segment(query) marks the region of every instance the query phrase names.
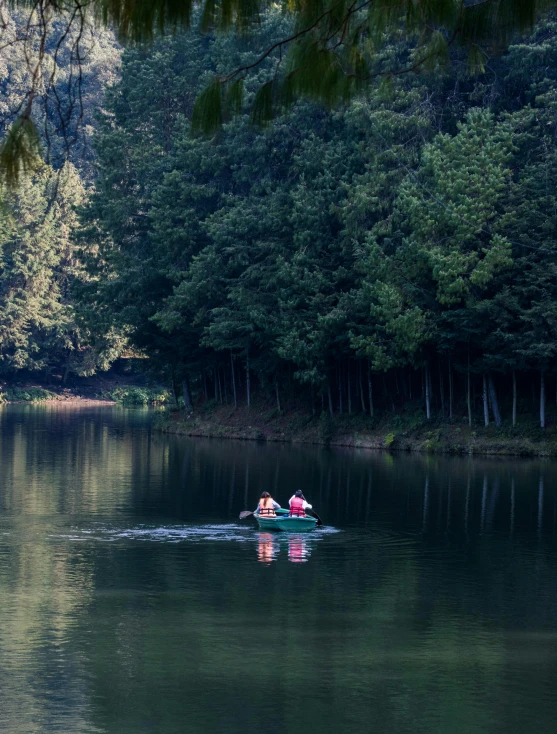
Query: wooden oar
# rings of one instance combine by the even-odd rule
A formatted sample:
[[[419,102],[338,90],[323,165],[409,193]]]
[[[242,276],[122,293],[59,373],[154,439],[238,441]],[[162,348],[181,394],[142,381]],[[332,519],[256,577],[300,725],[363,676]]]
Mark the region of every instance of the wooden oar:
[[[308,512],[312,514],[317,520],[317,525],[318,527],[323,525],[323,523],[322,521],[316,512],[312,509],[311,510],[307,509],[306,512]]]
[[[250,511],[242,511],[239,516],[240,519],[244,519],[249,516],[254,514],[254,512]]]

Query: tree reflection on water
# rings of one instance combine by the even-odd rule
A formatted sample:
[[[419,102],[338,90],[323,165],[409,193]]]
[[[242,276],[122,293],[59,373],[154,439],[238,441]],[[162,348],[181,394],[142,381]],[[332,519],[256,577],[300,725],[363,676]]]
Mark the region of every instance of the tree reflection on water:
[[[184,439],[151,431],[149,412],[114,409],[60,410],[12,405],[0,409],[0,594],[0,731],[11,734],[54,731],[76,734],[219,732],[358,732],[372,728],[388,732],[473,734],[552,731],[557,717],[557,625],[557,461],[410,455],[310,447]],[[239,511],[254,507],[262,491],[269,488],[282,505],[299,485],[326,525],[307,534],[259,532],[253,520],[238,521]],[[259,691],[280,691],[280,695],[258,696]]]

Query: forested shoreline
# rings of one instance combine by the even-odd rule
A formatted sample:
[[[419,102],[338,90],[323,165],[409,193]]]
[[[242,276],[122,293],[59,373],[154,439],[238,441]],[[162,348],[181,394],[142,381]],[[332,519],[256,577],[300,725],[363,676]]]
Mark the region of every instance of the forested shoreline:
[[[471,75],[463,59],[385,84],[332,111],[306,100],[262,129],[245,114],[225,121],[221,132],[209,139],[190,134],[195,99],[215,72],[252,63],[259,51],[243,37],[190,32],[123,51],[120,75],[110,83],[91,132],[93,151],[82,174],[77,163],[68,185],[68,261],[53,279],[57,289],[48,303],[24,307],[18,343],[8,347],[13,328],[5,307],[0,369],[8,376],[20,369],[92,375],[126,351],[146,356],[150,373],[169,388],[191,421],[201,412],[258,405],[279,415],[301,408],[312,419],[342,420],[357,415],[366,421],[359,430],[401,422],[521,428],[535,421],[542,430],[557,423],[556,195],[557,133],[557,19],[549,15],[529,38],[517,39],[506,54],[489,60],[482,75]],[[270,11],[263,20],[260,42],[263,49],[289,32],[289,19]],[[411,61],[412,48],[402,34],[378,54],[377,63]],[[3,266],[4,292],[20,305],[27,277]],[[256,67],[244,84],[247,103],[272,72],[273,60]],[[27,209],[5,196],[12,217],[27,237]],[[37,175],[24,202],[36,201]],[[6,254],[14,236],[5,229],[2,247]],[[26,318],[31,310],[42,317],[35,323]]]

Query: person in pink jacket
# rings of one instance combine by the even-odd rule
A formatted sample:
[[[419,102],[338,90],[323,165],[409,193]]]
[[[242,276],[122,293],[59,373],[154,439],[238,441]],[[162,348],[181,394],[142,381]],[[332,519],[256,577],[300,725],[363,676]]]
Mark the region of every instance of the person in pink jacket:
[[[289,500],[290,514],[291,516],[306,517],[305,509],[312,509],[312,505],[308,503],[305,499],[301,490],[297,490],[293,496]]]

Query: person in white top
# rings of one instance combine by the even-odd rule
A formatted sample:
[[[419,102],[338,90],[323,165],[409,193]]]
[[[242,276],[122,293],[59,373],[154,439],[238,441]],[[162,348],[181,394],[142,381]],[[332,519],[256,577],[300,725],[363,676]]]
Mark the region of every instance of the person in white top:
[[[312,505],[308,503],[305,499],[301,490],[297,490],[294,495],[290,498],[289,502],[290,510],[290,515],[295,516],[300,516],[305,517],[305,509],[312,509]]]

